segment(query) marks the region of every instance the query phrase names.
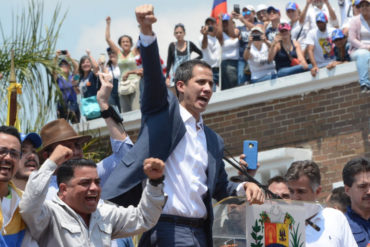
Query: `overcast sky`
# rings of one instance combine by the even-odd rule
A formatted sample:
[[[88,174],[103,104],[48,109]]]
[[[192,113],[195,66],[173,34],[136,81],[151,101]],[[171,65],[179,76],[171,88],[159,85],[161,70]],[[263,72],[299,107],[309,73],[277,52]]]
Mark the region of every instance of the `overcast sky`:
[[[206,17],[210,15],[213,2],[213,0],[160,0],[154,1],[132,0],[62,0],[62,13],[68,11],[67,16],[63,24],[58,42],[57,49],[68,49],[73,57],[79,59],[85,52],[87,48],[91,50],[95,58],[98,58],[99,54],[104,53],[107,46],[104,35],[105,31],[105,18],[110,15],[112,19],[111,30],[111,34],[114,41],[116,41],[120,35],[125,34],[131,35],[136,42],[138,35],[138,30],[134,12],[135,7],[141,4],[150,3],[154,5],[156,15],[159,21],[154,25],[154,30],[157,34],[162,58],[166,59],[167,55],[167,50],[169,43],[175,40],[173,33],[174,25],[180,22],[184,24],[186,29],[186,39],[191,40],[197,45],[200,35],[200,29],[203,24]],[[6,33],[11,31],[6,29],[11,26],[12,13],[19,13],[23,6],[27,6],[28,0],[0,0],[2,13],[0,19]],[[228,0],[228,12],[232,10],[234,4],[240,4],[241,8],[249,3],[255,7],[263,1],[257,0],[242,1],[236,0],[232,1]],[[285,6],[288,1],[274,0],[267,0],[264,4],[276,6],[281,9],[282,17],[285,18]],[[51,10],[53,10],[57,1],[49,0],[45,2],[45,10],[46,18],[50,18]],[[301,9],[304,7],[306,0],[296,0]],[[337,0],[329,0],[333,7],[337,10],[338,6]],[[46,20],[45,23],[50,22]]]

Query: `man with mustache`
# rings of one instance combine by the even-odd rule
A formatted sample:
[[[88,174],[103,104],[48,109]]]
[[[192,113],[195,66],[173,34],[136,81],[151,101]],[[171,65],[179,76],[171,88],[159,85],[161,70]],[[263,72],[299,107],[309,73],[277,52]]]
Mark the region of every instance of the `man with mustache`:
[[[60,247],[65,246],[111,246],[111,239],[126,237],[142,233],[155,225],[160,215],[166,200],[163,190],[163,180],[158,180],[163,176],[164,162],[154,158],[149,158],[144,161],[142,168],[149,179],[143,192],[141,201],[137,207],[124,207],[100,202],[101,187],[96,165],[93,161],[85,159],[71,159],[73,152],[70,148],[59,144],[54,150],[38,171],[31,174],[24,193],[19,205],[22,217],[28,226],[31,234],[41,247],[46,246]],[[56,170],[57,176],[57,182],[59,187],[58,196],[51,201],[46,199],[47,191],[51,177]]]
[[[365,247],[370,245],[370,163],[369,159],[362,157],[351,159],[346,165],[343,170],[342,174],[345,190],[345,191],[351,200],[351,205],[347,207],[347,211],[345,214],[347,218],[353,234],[356,241],[359,247]]]
[[[29,234],[19,212],[18,204],[22,195],[22,191],[16,187],[14,183],[11,180],[18,169],[21,156],[21,138],[17,129],[10,126],[0,126],[0,195],[1,201],[0,206],[0,227],[1,231],[0,240],[0,246],[8,247],[13,246],[37,246]]]
[[[40,147],[42,143],[40,136],[36,133],[29,133],[27,134],[20,134],[22,143],[21,144],[21,157],[18,170],[15,175],[13,181],[17,188],[24,190],[29,177],[32,171],[38,170],[40,166],[39,158],[37,154],[36,149]]]

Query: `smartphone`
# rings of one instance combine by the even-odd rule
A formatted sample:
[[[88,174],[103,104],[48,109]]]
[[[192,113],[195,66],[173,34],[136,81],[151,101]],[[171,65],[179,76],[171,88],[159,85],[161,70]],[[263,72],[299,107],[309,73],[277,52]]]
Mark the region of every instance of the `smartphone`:
[[[248,169],[252,170],[256,170],[257,169],[258,153],[258,141],[252,140],[245,140],[243,143],[243,152],[246,157],[244,159],[248,165]]]
[[[240,14],[240,8],[239,4],[234,4],[234,12],[238,14]]]
[[[67,55],[67,50],[61,50],[61,54],[63,55]]]
[[[255,41],[261,41],[261,35],[252,35],[252,40]]]
[[[213,32],[214,30],[213,26],[208,26],[208,32]]]

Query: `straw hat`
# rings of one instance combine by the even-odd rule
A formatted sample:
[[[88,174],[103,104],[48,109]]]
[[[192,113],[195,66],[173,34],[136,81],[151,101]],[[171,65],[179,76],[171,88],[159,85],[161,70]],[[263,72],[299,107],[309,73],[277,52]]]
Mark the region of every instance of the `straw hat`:
[[[58,119],[53,121],[52,121],[47,124],[41,129],[40,134],[42,140],[43,146],[39,153],[41,153],[47,148],[53,144],[64,141],[74,140],[78,142],[80,144],[87,142],[91,139],[91,135],[86,135],[82,136],[78,135],[69,123],[64,119]]]

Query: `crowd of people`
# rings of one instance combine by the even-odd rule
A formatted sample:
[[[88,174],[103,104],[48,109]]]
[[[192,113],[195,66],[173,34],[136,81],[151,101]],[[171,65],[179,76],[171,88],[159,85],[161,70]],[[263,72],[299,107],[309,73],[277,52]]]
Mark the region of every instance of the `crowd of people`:
[[[193,52],[197,54],[196,58],[207,62],[212,68],[214,85],[212,90],[216,91],[217,85],[222,90],[308,71],[315,77],[321,68],[333,69],[336,65],[350,61],[356,61],[362,93],[370,92],[369,70],[370,28],[369,0],[339,0],[341,13],[341,24],[328,0],[308,0],[302,9],[294,2],[288,2],[285,9],[288,20],[281,19],[281,11],[275,7],[260,4],[255,8],[250,5],[219,15],[217,19],[210,17],[206,18],[205,23],[201,28],[199,42],[195,43],[185,39],[185,26],[180,23],[174,26],[174,35],[177,41],[169,43],[166,67],[161,60],[166,79],[166,84],[175,94],[175,72],[181,63],[190,60]],[[69,119],[74,123],[79,122],[81,117],[88,120],[100,117],[96,96],[99,85],[98,70],[112,74],[114,87],[109,102],[116,107],[119,112],[124,112],[140,109],[140,100],[143,87],[143,72],[138,41],[135,46],[133,39],[128,35],[121,35],[116,44],[111,38],[111,18],[107,16],[105,38],[109,47],[107,51],[109,60],[105,62],[105,56],[101,56],[97,62],[87,49],[87,56],[82,57],[79,64],[71,58],[68,51],[57,51],[56,58],[63,56],[59,63],[60,69],[59,74],[55,72],[55,77],[62,92],[62,99],[58,104],[58,117]],[[240,27],[235,25],[241,23]]]
[[[173,78],[175,94],[171,92],[171,77],[166,76],[159,54],[156,35],[151,25],[157,21],[152,4],[136,7],[135,13],[140,30],[140,45],[133,52],[131,39],[123,35],[119,42],[125,53],[117,56],[120,49],[110,42],[109,28],[110,18],[107,18],[106,40],[110,45],[111,56],[126,61],[114,62],[119,67],[125,67],[124,76],[134,75],[141,77],[140,111],[142,115],[141,130],[137,140],[134,144],[125,131],[120,114],[114,109],[118,102],[112,99],[115,74],[105,70],[98,71],[99,63],[95,62],[88,51],[78,64],[74,61],[73,70],[80,71],[78,80],[70,72],[70,56],[68,51],[58,51],[57,55],[64,53],[66,59],[59,63],[64,76],[56,74],[59,85],[68,85],[88,98],[95,97],[99,113],[106,123],[110,136],[112,154],[98,163],[83,158],[82,146],[92,138],[88,135],[80,136],[64,118],[52,121],[41,128],[40,135],[32,132],[22,136],[14,127],[0,126],[0,165],[1,229],[0,246],[133,246],[131,236],[143,233],[138,246],[213,246],[212,235],[213,214],[212,199],[219,200],[229,196],[244,196],[249,204],[263,204],[265,199],[263,189],[253,182],[228,180],[223,161],[223,139],[204,124],[201,113],[205,111],[213,93],[215,67],[204,61],[193,59],[179,63]],[[343,169],[344,189],[350,200],[345,214],[335,209],[323,208],[309,220],[319,228],[306,225],[306,246],[368,246],[370,242],[370,161],[365,158],[357,158],[348,162]],[[282,198],[316,202],[321,191],[321,177],[318,165],[312,161],[295,161],[290,167],[284,177],[271,179],[267,187]],[[181,37],[171,50],[175,49],[190,50],[191,43],[183,40],[185,30],[181,25],[175,28]],[[133,53],[139,53],[142,66],[140,71],[131,69]],[[274,54],[284,49],[285,37],[279,45],[274,46]],[[233,42],[232,33],[223,35],[223,43]],[[262,31],[262,27],[252,26],[252,33]],[[231,67],[240,63],[226,62],[225,67]],[[72,91],[64,90],[63,95],[70,97]],[[247,169],[247,164],[241,159],[239,164]],[[335,201],[334,192],[328,201]],[[134,97],[128,100],[134,105]],[[251,176],[257,172],[249,170]],[[267,40],[260,40],[263,45]]]

